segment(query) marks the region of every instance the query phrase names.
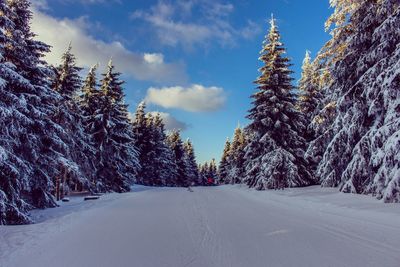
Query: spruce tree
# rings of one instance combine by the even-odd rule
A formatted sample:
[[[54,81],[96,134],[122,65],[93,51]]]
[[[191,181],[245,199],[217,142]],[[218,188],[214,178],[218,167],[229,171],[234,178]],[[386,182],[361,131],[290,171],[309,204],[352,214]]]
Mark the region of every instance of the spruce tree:
[[[30,222],[29,218],[26,214],[27,209],[29,209],[29,204],[24,201],[20,195],[24,185],[28,184],[30,168],[29,163],[22,158],[17,156],[14,151],[18,146],[20,136],[19,129],[23,124],[25,116],[18,111],[22,99],[11,90],[10,84],[24,86],[25,78],[18,74],[15,69],[6,59],[6,46],[13,42],[6,34],[7,30],[10,32],[14,30],[15,24],[11,21],[10,17],[12,13],[5,1],[0,1],[0,11],[2,15],[0,17],[0,136],[1,134],[0,143],[0,225],[7,224],[16,224]]]
[[[219,179],[218,175],[217,166],[215,159],[213,158],[210,162],[208,166],[207,175],[207,179],[211,179],[210,180],[212,183],[212,185],[216,185],[217,184]]]
[[[98,66],[97,64],[90,68],[82,87],[80,96],[80,100],[79,104],[86,118],[86,121],[90,121],[95,113],[96,109],[100,102],[100,93],[98,89],[98,85],[96,75],[96,73]]]
[[[245,175],[246,170],[245,169],[245,148],[247,144],[246,136],[243,129],[239,125],[235,130],[233,140],[231,145],[230,160],[229,164],[230,168],[230,172],[228,177],[229,183],[234,184],[242,183],[242,180]]]
[[[14,108],[14,118],[11,124],[7,121],[10,117],[5,116],[3,121],[7,135],[12,136],[13,142],[6,148],[10,163],[17,164],[11,172],[9,164],[2,170],[7,177],[3,180],[5,184],[0,186],[5,193],[0,197],[3,199],[7,198],[6,219],[1,218],[2,223],[9,223],[13,224],[30,222],[26,214],[29,208],[38,208],[53,207],[57,205],[53,196],[55,188],[52,178],[61,176],[63,169],[68,169],[73,173],[76,165],[70,156],[68,144],[71,140],[57,121],[57,108],[62,108],[63,104],[59,104],[60,95],[50,89],[50,78],[51,72],[46,63],[42,60],[42,56],[49,51],[49,46],[41,42],[34,40],[35,35],[30,28],[30,22],[32,15],[29,1],[23,0],[11,0],[2,5],[2,25],[4,33],[0,46],[2,50],[1,64],[6,64],[9,68],[2,68],[0,77],[8,83],[4,84],[9,96],[14,98],[5,98]]]
[[[54,183],[58,185],[57,190],[61,187],[62,194],[66,194],[70,189],[82,187],[91,190],[91,184],[94,165],[94,149],[92,145],[91,138],[85,126],[85,120],[84,111],[80,108],[77,95],[82,86],[82,81],[79,75],[80,68],[76,66],[76,61],[75,57],[71,52],[72,48],[70,44],[67,50],[63,55],[61,64],[54,69],[54,76],[52,80],[52,88],[59,93],[62,97],[59,101],[60,108],[57,109],[57,123],[61,125],[65,132],[65,135],[69,135],[68,150],[69,156],[76,165],[75,171],[65,170],[61,170],[68,173],[63,173],[63,177],[58,176],[54,178]],[[59,196],[60,192],[56,192]]]
[[[177,169],[177,174],[175,178],[175,183],[174,183],[176,186],[185,187],[190,185],[188,180],[187,173],[187,169],[185,157],[185,152],[182,140],[181,139],[180,133],[178,130],[174,130],[168,135],[167,140],[167,142],[173,153],[173,159],[176,165]]]
[[[292,82],[289,59],[283,56],[286,52],[284,47],[280,40],[280,35],[274,19],[270,20],[271,27],[264,43],[260,58],[264,65],[260,68],[261,76],[254,82],[258,85],[257,92],[252,95],[253,101],[253,107],[247,116],[251,121],[247,129],[252,132],[250,143],[247,147],[247,163],[245,180],[249,186],[261,190],[265,189],[304,186],[311,184],[311,179],[303,157],[305,144],[305,140],[298,133],[305,128],[301,123],[301,116],[295,107],[296,102]]]
[[[131,185],[136,178],[139,163],[137,157],[137,151],[135,147],[132,128],[128,116],[127,105],[123,103],[124,97],[122,85],[124,83],[119,79],[120,73],[114,71],[114,66],[110,60],[106,73],[101,81],[100,96],[100,105],[96,111],[95,116],[97,119],[91,124],[95,146],[97,151],[98,165],[97,174],[100,180],[99,186],[100,190],[105,191],[125,192],[129,190]]]
[[[229,173],[231,169],[230,163],[231,163],[230,159],[231,143],[228,138],[225,143],[225,144],[222,156],[218,168],[218,174],[219,178],[218,180],[218,184],[228,184],[229,182]]]
[[[149,132],[146,115],[146,106],[145,102],[141,102],[138,106],[135,113],[135,117],[133,123],[132,122],[133,128],[133,132],[135,139],[135,145],[138,151],[139,157],[140,167],[138,175],[135,183],[141,184],[145,184],[146,172],[146,167],[148,164],[147,154],[149,149],[149,137],[148,139]]]
[[[160,182],[154,184],[161,186],[174,186],[174,179],[177,175],[177,166],[174,160],[173,153],[171,149],[167,143],[167,137],[165,133],[165,126],[163,121],[159,113],[157,113],[153,120],[152,128],[153,132],[152,139],[153,137],[155,155],[154,159],[152,163],[155,169],[154,177]],[[197,174],[192,172],[190,177],[193,178],[193,175]]]
[[[82,87],[82,82],[79,73],[82,69],[76,65],[76,59],[72,52],[72,47],[70,43],[68,48],[63,54],[61,59],[62,63],[58,67],[54,68],[55,75],[55,79],[53,79],[53,83],[52,88],[56,91],[60,93],[63,97],[69,100],[75,97],[77,93]]]
[[[184,144],[185,157],[186,165],[186,174],[188,181],[188,185],[198,185],[198,180],[199,174],[195,155],[194,148],[190,140],[188,139]]]
[[[317,110],[321,96],[318,90],[318,86],[315,73],[317,71],[311,61],[310,52],[306,51],[305,57],[303,61],[302,70],[302,75],[298,87],[300,93],[297,104],[300,111],[306,119],[307,126],[310,124]]]
[[[400,112],[398,107],[399,91],[399,50],[400,6],[397,0],[384,0],[382,1],[342,1],[334,3],[335,10],[332,16],[327,20],[327,27],[334,25],[332,38],[323,49],[324,55],[333,62],[330,71],[331,80],[330,89],[334,96],[335,109],[336,115],[332,124],[331,135],[317,170],[317,174],[323,186],[339,186],[342,191],[357,193],[371,193],[387,202],[400,202],[400,187],[399,144]]]
[[[208,168],[208,164],[206,161],[204,164],[200,164],[199,167],[199,182],[198,184],[203,186],[207,185],[207,176]]]

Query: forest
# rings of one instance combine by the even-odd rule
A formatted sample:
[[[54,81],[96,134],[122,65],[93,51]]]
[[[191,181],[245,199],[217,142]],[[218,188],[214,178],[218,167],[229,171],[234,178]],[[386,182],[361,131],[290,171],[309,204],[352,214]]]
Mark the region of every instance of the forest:
[[[56,202],[74,191],[88,191],[92,193],[128,192],[134,184],[163,187],[182,187],[230,184],[244,184],[257,190],[279,189],[317,185],[336,188],[342,192],[371,195],[385,202],[400,202],[400,3],[396,0],[368,1],[333,1],[334,11],[325,24],[332,37],[321,49],[314,59],[306,51],[300,81],[296,86],[292,75],[290,57],[286,52],[276,20],[272,16],[259,59],[262,64],[251,96],[252,106],[247,115],[250,124],[235,129],[232,140],[227,139],[221,160],[198,164],[191,140],[182,140],[179,130],[167,131],[160,115],[147,112],[145,102],[140,103],[132,117],[128,111],[121,74],[111,60],[103,73],[99,75],[97,64],[87,71],[79,67],[71,50],[74,44],[65,44],[67,48],[57,66],[50,65],[42,58],[52,48],[35,38],[30,26],[32,17],[31,4],[28,0],[0,0],[0,224],[25,224],[33,222],[28,211],[59,206]]]

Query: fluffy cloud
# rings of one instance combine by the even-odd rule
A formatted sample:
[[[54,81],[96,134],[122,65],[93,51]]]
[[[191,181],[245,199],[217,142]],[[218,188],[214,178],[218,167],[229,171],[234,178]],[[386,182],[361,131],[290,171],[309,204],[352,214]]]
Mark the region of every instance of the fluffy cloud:
[[[160,1],[148,10],[137,10],[132,13],[131,19],[140,19],[149,24],[162,44],[170,46],[176,46],[180,44],[189,49],[198,44],[206,45],[212,41],[217,41],[221,45],[234,45],[238,39],[243,38],[247,39],[251,38],[260,32],[261,28],[249,19],[246,26],[238,27],[234,27],[230,22],[230,17],[234,10],[234,6],[229,3],[222,3],[217,0],[188,0],[184,1],[180,0],[176,0],[174,4]],[[194,13],[195,9],[197,13]]]
[[[188,125],[187,124],[183,122],[178,120],[170,114],[168,113],[162,112],[150,112],[151,114],[155,116],[158,113],[159,113],[165,125],[166,130],[174,130],[174,129],[183,131],[187,129],[188,127]]]
[[[223,89],[219,87],[204,87],[204,86],[196,84],[186,88],[179,86],[172,87],[156,88],[153,87],[148,89],[145,101],[165,108],[175,108],[193,112],[204,112],[215,111],[221,108],[225,104],[226,96]]]
[[[82,17],[77,19],[58,19],[45,14],[42,9],[38,9],[38,7],[46,7],[46,1],[36,1],[34,8],[34,13],[32,25],[32,30],[38,35],[37,38],[49,44],[53,47],[51,52],[46,57],[49,63],[55,64],[59,63],[61,55],[65,50],[69,42],[72,42],[73,52],[76,56],[80,65],[87,67],[99,62],[105,65],[111,57],[118,68],[117,69],[124,73],[132,76],[136,79],[170,84],[177,83],[184,83],[187,78],[185,73],[183,64],[173,63],[165,63],[163,54],[158,54],[146,53],[142,54],[131,51],[119,42],[105,42],[90,35],[89,30],[90,23],[86,17]]]

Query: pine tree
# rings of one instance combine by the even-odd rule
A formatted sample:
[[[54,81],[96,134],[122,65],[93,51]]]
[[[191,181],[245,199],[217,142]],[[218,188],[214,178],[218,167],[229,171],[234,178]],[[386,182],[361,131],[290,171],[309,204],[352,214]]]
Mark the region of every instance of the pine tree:
[[[56,91],[60,93],[61,95],[69,100],[75,97],[77,93],[82,87],[82,82],[79,73],[82,69],[82,68],[76,66],[76,60],[75,56],[71,53],[72,47],[70,43],[66,51],[62,56],[62,63],[58,67],[54,68],[55,75],[55,79],[53,79],[53,84],[52,88]]]
[[[1,77],[6,83],[7,96],[13,98],[4,98],[14,107],[13,114],[14,118],[10,124],[10,116],[5,116],[3,122],[8,136],[12,136],[12,146],[6,146],[7,165],[3,170],[6,179],[2,180],[6,183],[0,186],[7,189],[3,190],[2,199],[7,199],[6,215],[5,219],[1,218],[2,223],[16,224],[30,222],[26,214],[29,209],[36,208],[55,207],[56,203],[52,194],[55,188],[53,178],[62,175],[62,169],[68,168],[72,173],[76,165],[69,155],[68,145],[70,138],[57,122],[57,111],[60,95],[50,89],[49,79],[51,72],[46,63],[42,60],[42,56],[49,51],[49,46],[41,42],[34,40],[35,35],[31,32],[30,25],[32,14],[29,9],[30,5],[29,1],[23,0],[9,0],[6,5],[2,5],[2,26],[5,34],[1,41],[2,56],[1,60],[2,64],[6,64],[7,68],[2,68]],[[13,164],[16,168],[10,169]]]
[[[141,184],[146,184],[144,180],[146,177],[146,167],[148,164],[147,154],[149,149],[149,142],[148,133],[149,135],[147,121],[145,109],[147,108],[145,102],[141,102],[138,106],[135,113],[135,117],[133,123],[132,122],[133,128],[133,133],[135,137],[135,145],[138,151],[139,155],[139,161],[141,166],[137,178],[136,183]]]
[[[186,165],[186,174],[188,181],[188,185],[197,185],[198,183],[198,178],[199,174],[195,155],[194,148],[190,140],[188,139],[184,144],[185,157]]]
[[[73,188],[83,187],[90,190],[94,165],[94,157],[95,153],[92,145],[91,138],[85,126],[85,120],[84,111],[80,108],[76,95],[83,85],[79,74],[80,68],[76,66],[76,60],[74,56],[71,52],[71,44],[62,57],[62,63],[54,69],[55,74],[52,80],[52,89],[59,92],[62,97],[59,101],[60,108],[57,109],[57,123],[61,125],[65,132],[69,136],[68,149],[68,155],[76,165],[76,169],[72,172],[69,170],[61,170],[66,172],[62,177],[58,176],[54,178],[54,184],[61,184],[61,196]],[[56,196],[61,197],[60,192],[56,192]]]
[[[187,173],[187,168],[185,158],[185,153],[183,144],[181,138],[180,133],[178,130],[174,130],[168,135],[167,140],[167,142],[173,153],[173,158],[175,163],[177,167],[177,175],[175,178],[175,183],[173,183],[177,186],[185,187],[190,185],[188,180]]]
[[[218,173],[219,178],[218,180],[218,184],[228,184],[229,182],[229,172],[231,169],[230,163],[230,159],[231,143],[228,138],[225,143],[224,149],[223,152],[220,163],[219,162]]]
[[[298,108],[303,115],[306,119],[307,126],[309,125],[312,119],[315,115],[318,107],[321,96],[318,90],[318,85],[315,79],[316,77],[315,73],[316,71],[314,66],[311,61],[310,52],[306,50],[306,54],[304,60],[303,59],[302,74],[301,79],[300,79],[298,88],[300,91],[298,102]]]
[[[124,192],[129,191],[131,185],[136,178],[139,163],[137,157],[137,151],[134,144],[134,140],[132,128],[128,116],[127,105],[123,103],[124,96],[122,86],[123,82],[119,79],[120,73],[114,71],[114,66],[110,60],[108,68],[101,81],[100,96],[100,105],[96,111],[95,115],[96,119],[91,125],[95,146],[98,153],[97,157],[99,161],[98,166],[97,175],[100,180],[98,188],[103,191],[107,191]]]
[[[174,160],[173,153],[167,143],[167,137],[165,133],[165,126],[159,113],[157,113],[153,121],[153,128],[154,134],[152,135],[154,139],[154,147],[155,155],[154,159],[153,164],[155,168],[155,176],[160,182],[155,184],[161,186],[174,186],[174,179],[177,175],[177,166]],[[192,175],[196,175],[196,173],[192,173]]]
[[[245,175],[246,170],[245,169],[245,149],[247,142],[243,129],[239,125],[235,130],[233,140],[231,145],[231,149],[230,156],[231,154],[230,163],[230,172],[228,177],[229,183],[234,184],[242,183],[242,179]]]
[[[25,213],[29,206],[20,196],[23,185],[27,183],[30,166],[24,159],[17,156],[14,150],[18,145],[18,141],[20,137],[19,129],[23,122],[24,116],[18,110],[21,100],[19,96],[15,95],[9,86],[11,84],[20,86],[24,86],[25,78],[15,72],[15,67],[9,64],[5,57],[6,47],[12,40],[5,34],[14,30],[15,25],[10,18],[12,12],[4,1],[0,1],[0,10],[1,14],[0,19],[0,136],[1,134],[0,143],[0,225],[5,224],[16,224],[30,222],[29,218]]]
[[[207,180],[208,163],[206,161],[204,164],[200,164],[199,167],[199,180],[198,184],[204,186],[208,185]]]
[[[329,90],[334,97],[336,115],[332,124],[330,138],[326,149],[318,166],[317,174],[323,186],[339,186],[342,191],[357,193],[371,193],[387,202],[400,202],[400,187],[399,144],[400,112],[398,107],[399,91],[399,65],[400,51],[399,47],[400,9],[398,1],[393,0],[371,1],[361,1],[357,2],[344,0],[333,3],[335,9],[334,14],[327,20],[327,27],[335,25],[331,39],[323,49],[327,58],[333,62],[330,70],[331,82]]]
[[[245,181],[251,187],[261,190],[269,188],[279,188],[310,185],[311,181],[310,175],[307,170],[306,163],[303,157],[305,141],[298,133],[304,129],[304,125],[300,125],[301,116],[295,107],[295,98],[293,90],[289,59],[283,56],[286,52],[280,40],[280,35],[273,18],[271,20],[271,28],[264,43],[260,58],[264,65],[260,70],[261,75],[256,81],[258,91],[252,95],[253,101],[253,107],[247,116],[251,121],[247,129],[252,132],[250,143],[247,147],[246,158],[247,164]]]
[[[217,183],[219,179],[217,169],[217,165],[215,159],[213,158],[210,162],[208,166],[207,175],[207,179],[211,179],[209,180],[212,181],[212,185],[218,184]]]
[[[86,117],[86,121],[91,120],[91,116],[93,116],[100,102],[100,93],[98,89],[97,90],[98,87],[96,75],[96,70],[97,72],[98,65],[96,64],[90,68],[83,85],[81,90],[80,103],[79,101],[80,106],[83,111],[83,112]]]

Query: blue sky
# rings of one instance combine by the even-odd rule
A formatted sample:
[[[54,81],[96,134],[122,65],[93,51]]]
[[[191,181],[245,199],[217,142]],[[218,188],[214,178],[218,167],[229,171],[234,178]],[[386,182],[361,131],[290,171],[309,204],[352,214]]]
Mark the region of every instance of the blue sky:
[[[126,99],[132,113],[140,101],[146,99],[149,111],[161,111],[169,127],[180,127],[184,138],[190,138],[194,143],[198,161],[203,162],[212,158],[219,159],[226,138],[231,136],[238,123],[244,126],[247,122],[245,117],[250,106],[250,96],[254,91],[253,82],[258,75],[257,69],[261,66],[258,57],[262,42],[268,29],[268,21],[272,13],[276,19],[289,56],[292,60],[295,80],[299,80],[302,61],[306,50],[310,50],[314,56],[323,44],[329,39],[329,34],[324,31],[324,22],[331,13],[328,0],[267,0],[263,1],[237,0],[232,1],[216,0],[79,0],[34,0],[34,17],[32,28],[38,34],[38,38],[53,46],[53,51],[46,57],[51,64],[59,62],[60,56],[71,40],[79,64],[85,67],[98,63],[104,67],[111,56],[117,68],[124,74]]]

